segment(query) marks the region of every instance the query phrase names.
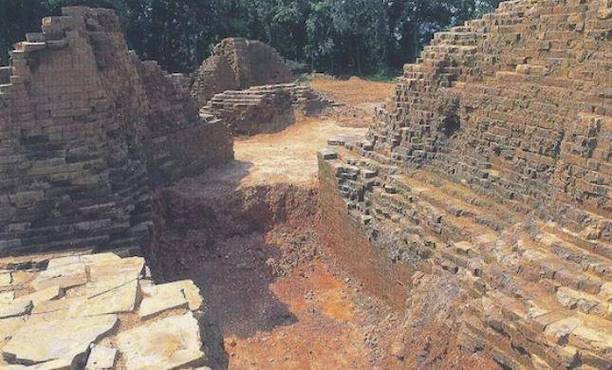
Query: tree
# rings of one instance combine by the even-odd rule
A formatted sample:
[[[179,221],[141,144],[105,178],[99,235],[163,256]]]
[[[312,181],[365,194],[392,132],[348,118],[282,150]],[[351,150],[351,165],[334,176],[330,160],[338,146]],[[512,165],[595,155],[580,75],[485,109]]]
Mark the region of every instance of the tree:
[[[78,4],[116,9],[121,18],[129,45],[143,58],[156,60],[170,72],[188,72],[193,70],[211,53],[213,46],[225,37],[238,36],[261,40],[276,48],[285,57],[308,65],[313,69],[336,74],[368,74],[384,71],[398,71],[404,63],[414,61],[421,49],[432,37],[433,33],[482,14],[496,6],[499,0],[242,0],[52,0],[45,1],[26,0],[0,0],[0,62],[5,65],[11,44],[23,40],[25,33],[40,30],[40,18],[52,14],[59,14],[62,6]]]
[[[48,5],[45,1],[27,0],[0,0],[0,65],[5,65],[8,61],[8,52],[12,47],[13,44],[22,40],[26,32],[32,32],[40,28],[40,18],[49,13]]]

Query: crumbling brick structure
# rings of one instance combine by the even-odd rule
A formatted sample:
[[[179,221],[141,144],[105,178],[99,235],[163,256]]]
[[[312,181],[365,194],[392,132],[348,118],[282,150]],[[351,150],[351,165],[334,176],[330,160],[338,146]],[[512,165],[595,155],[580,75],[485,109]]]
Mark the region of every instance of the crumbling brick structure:
[[[225,126],[207,122],[201,119],[194,104],[178,79],[166,76],[155,62],[140,62],[127,48],[117,16],[110,10],[71,7],[63,9],[63,15],[43,19],[41,33],[27,34],[27,40],[16,45],[11,57],[11,65],[0,70],[0,254],[17,253],[69,248],[108,248],[139,247],[147,240],[151,221],[151,188],[171,182],[182,176],[193,175],[212,165],[229,160],[233,157],[232,140]]]
[[[248,40],[243,38],[227,38],[216,46],[212,56],[204,61],[195,76],[192,88],[192,94],[199,107],[203,107],[214,95],[229,90],[241,90],[256,86],[289,83],[295,79],[276,50],[269,46],[259,41]]]
[[[226,124],[234,135],[250,135],[280,131],[294,123],[298,115],[309,116],[319,114],[331,104],[329,100],[306,85],[294,84],[278,84],[254,87],[244,90],[231,90],[215,95],[200,112],[204,118],[211,120],[219,120]]]
[[[462,351],[486,353],[505,368],[609,368],[612,363],[611,285],[612,281],[612,158],[611,51],[612,10],[610,1],[548,1],[519,0],[502,3],[496,12],[437,35],[416,64],[406,65],[393,97],[378,113],[365,141],[331,140],[339,148],[320,153],[321,199],[325,239],[364,280],[372,280],[373,273],[363,268],[364,258],[393,272],[382,295],[424,291],[423,281],[441,280],[461,294],[447,294],[430,286],[430,294],[439,294],[435,301],[420,302],[417,293],[409,293],[411,304],[429,309],[456,296],[455,312],[436,322],[436,315],[421,317],[409,336],[418,336],[418,326],[427,321],[457,335]],[[358,248],[377,250],[355,256],[345,230],[362,233],[368,241],[361,240]],[[406,280],[406,268],[414,274]]]

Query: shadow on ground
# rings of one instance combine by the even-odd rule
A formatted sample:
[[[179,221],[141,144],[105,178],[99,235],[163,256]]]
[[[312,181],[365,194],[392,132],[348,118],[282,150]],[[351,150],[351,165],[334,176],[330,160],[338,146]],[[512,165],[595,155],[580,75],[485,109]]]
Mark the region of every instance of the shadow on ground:
[[[200,289],[205,303],[205,312],[203,333],[211,365],[215,368],[226,368],[228,364],[227,354],[223,347],[223,338],[234,336],[240,338],[249,338],[260,332],[270,332],[277,327],[294,324],[298,320],[283,303],[270,291],[270,286],[276,279],[273,263],[281,259],[280,247],[265,242],[265,235],[284,214],[285,210],[278,203],[283,197],[274,193],[274,189],[263,186],[241,189],[240,180],[248,175],[251,163],[235,161],[225,169],[214,169],[200,177],[185,180],[175,186],[157,191],[155,211],[156,232],[149,258],[154,269],[154,276],[161,281],[193,280]],[[227,177],[222,174],[232,172]]]

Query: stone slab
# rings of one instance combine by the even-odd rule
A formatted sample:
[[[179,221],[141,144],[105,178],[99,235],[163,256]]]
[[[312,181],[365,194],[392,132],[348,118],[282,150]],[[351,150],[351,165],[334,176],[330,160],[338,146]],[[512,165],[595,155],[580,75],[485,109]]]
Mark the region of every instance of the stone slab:
[[[72,359],[85,353],[88,349],[91,343],[103,337],[115,327],[118,322],[116,315],[104,315],[102,316],[75,318],[61,321],[28,323],[19,329],[2,349],[2,353],[5,358],[13,358],[17,361],[33,363],[39,363],[71,357]]]
[[[47,288],[30,294],[19,298],[20,299],[24,299],[31,300],[34,306],[35,306],[41,303],[59,298],[63,292],[59,286],[54,286]]]
[[[157,314],[167,310],[176,308],[187,307],[188,303],[185,296],[180,288],[176,285],[168,284],[163,284],[165,285],[153,286],[142,290],[144,291],[145,297],[140,305],[139,316],[144,319],[148,319]]]
[[[55,286],[59,286],[61,288],[70,288],[86,284],[88,279],[85,264],[81,263],[74,263],[60,266],[42,271],[32,282],[32,287],[36,290],[41,290]]]
[[[32,300],[20,299],[19,300],[15,300],[8,304],[0,305],[0,319],[21,316],[27,314],[31,311],[32,307]]]
[[[95,345],[91,351],[86,365],[85,370],[99,370],[112,369],[114,368],[117,356],[117,351],[116,349],[103,346],[99,345]]]
[[[203,303],[199,288],[190,280],[183,280],[161,285],[153,285],[145,286],[141,285],[144,294],[149,297],[153,298],[156,296],[161,296],[168,295],[173,296],[177,291],[186,300],[191,311],[196,311],[200,310]],[[141,306],[141,312],[143,306],[148,299],[145,297]],[[180,300],[176,297],[175,304]],[[178,303],[175,307],[180,307]]]
[[[6,291],[8,292],[4,292],[0,293],[0,305],[7,304],[13,301],[15,297],[15,295],[14,291]]]
[[[201,294],[199,289],[192,280],[183,280],[167,284],[173,286],[177,286],[181,290],[189,304],[189,309],[192,311],[197,311],[201,309],[203,302]]]
[[[46,269],[50,269],[71,264],[79,263],[83,263],[87,265],[91,264],[102,263],[112,261],[117,261],[121,258],[112,253],[100,253],[102,254],[84,255],[74,255],[61,257],[50,260]]]
[[[78,297],[63,298],[58,300],[54,300],[41,302],[33,308],[30,320],[37,321],[56,321],[79,317],[85,309],[87,301],[85,297],[77,296]]]
[[[0,319],[0,349],[12,337],[14,333],[24,325],[26,321],[26,317],[14,317],[12,318]]]
[[[115,313],[125,313],[134,311],[136,305],[138,290],[138,278],[126,281],[127,275],[119,275],[117,277],[90,283],[86,286],[87,296],[86,306],[82,314],[85,316],[91,316]]]
[[[125,276],[125,280],[131,280],[138,279],[143,274],[145,262],[143,258],[139,257],[133,257],[117,260],[99,261],[89,266],[89,272],[91,281],[95,282],[97,281],[120,276]]]
[[[180,316],[173,316],[157,321],[120,333],[117,337],[118,349],[126,361],[126,369],[131,370],[164,370],[175,369],[188,366],[199,366],[205,358],[201,348],[201,341],[198,323],[191,313]]]
[[[4,273],[0,273],[0,287],[5,287],[10,286],[12,282],[12,278],[10,273],[8,272],[2,272]]]

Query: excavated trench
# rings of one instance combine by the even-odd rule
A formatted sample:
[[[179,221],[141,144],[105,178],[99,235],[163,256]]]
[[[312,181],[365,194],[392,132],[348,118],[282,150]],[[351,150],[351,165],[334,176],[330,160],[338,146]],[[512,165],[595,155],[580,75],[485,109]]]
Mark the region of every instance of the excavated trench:
[[[148,258],[156,281],[193,280],[201,290],[205,303],[203,338],[210,365],[213,369],[247,369],[252,368],[297,369],[418,368],[423,366],[438,368],[461,363],[482,366],[482,361],[478,357],[467,359],[451,349],[456,345],[447,334],[449,327],[435,323],[452,317],[457,288],[443,279],[424,278],[407,303],[411,309],[400,308],[397,303],[373,294],[369,279],[361,274],[351,275],[362,263],[358,260],[350,261],[329,252],[329,248],[320,237],[320,213],[318,188],[283,184],[274,184],[230,189],[227,183],[212,187],[209,181],[188,180],[156,193],[155,211],[156,233]],[[375,281],[382,278],[373,268],[371,276]],[[396,277],[389,276],[389,283],[396,282]]]
[[[210,171],[197,178],[185,179],[171,187],[158,190],[154,195],[154,240],[147,251],[147,258],[156,282],[192,279],[199,287],[205,303],[202,334],[210,365],[213,369],[305,369],[424,368],[491,367],[489,362],[478,354],[467,357],[457,350],[456,336],[447,335],[457,329],[457,306],[463,301],[454,282],[443,276],[416,274],[399,270],[379,251],[372,249],[367,238],[341,216],[347,212],[344,203],[335,198],[323,172],[321,194],[318,187],[316,153],[333,135],[362,135],[365,130],[342,126],[322,118],[301,121],[282,132],[236,140],[234,146],[236,161]]]
[[[387,339],[384,334],[397,325],[397,315],[383,302],[364,293],[359,283],[347,275],[325,255],[319,236],[319,193],[315,187],[281,184],[261,185],[241,188],[225,183],[210,186],[210,181],[187,180],[173,187],[158,191],[155,197],[155,241],[149,250],[148,260],[156,281],[171,281],[191,279],[198,285],[205,300],[204,340],[212,368],[367,368],[384,360]]]
[[[251,187],[243,190],[213,189],[198,191],[193,183],[186,189],[179,187],[163,190],[156,194],[155,210],[156,234],[150,257],[156,278],[165,281],[192,279],[200,288],[206,302],[205,333],[211,363],[221,368],[228,366],[228,355],[225,349],[224,337],[250,338],[260,332],[268,332],[277,327],[294,324],[297,319],[284,303],[270,291],[270,285],[291,273],[299,264],[309,264],[318,253],[318,240],[316,228],[318,220],[317,196],[316,191],[285,185]]]

